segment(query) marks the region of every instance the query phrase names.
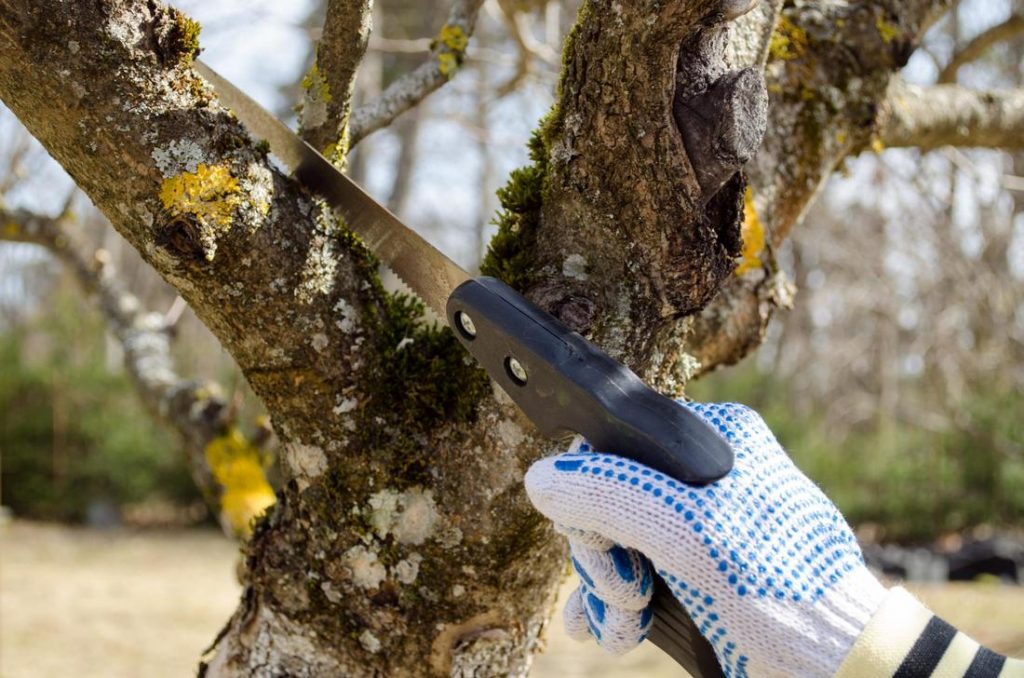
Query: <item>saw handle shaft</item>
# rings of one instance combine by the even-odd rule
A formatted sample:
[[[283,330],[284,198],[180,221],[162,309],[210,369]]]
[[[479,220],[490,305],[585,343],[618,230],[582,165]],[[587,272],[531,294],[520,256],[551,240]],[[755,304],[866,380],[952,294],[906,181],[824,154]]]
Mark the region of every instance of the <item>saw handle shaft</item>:
[[[447,303],[448,321],[460,341],[545,436],[581,433],[597,450],[631,458],[680,481],[699,485],[715,481],[730,471],[735,460],[731,446],[697,415],[647,386],[636,374],[496,278],[480,277],[465,282],[452,292]]]
[[[447,303],[448,321],[459,340],[545,436],[581,433],[596,449],[635,460],[680,481],[700,485],[713,482],[730,471],[734,462],[733,449],[698,416],[647,386],[636,374],[497,279],[482,276],[463,283],[452,292]],[[654,618],[648,638],[697,678],[718,678],[723,675],[713,651],[663,581],[657,577],[653,603]]]

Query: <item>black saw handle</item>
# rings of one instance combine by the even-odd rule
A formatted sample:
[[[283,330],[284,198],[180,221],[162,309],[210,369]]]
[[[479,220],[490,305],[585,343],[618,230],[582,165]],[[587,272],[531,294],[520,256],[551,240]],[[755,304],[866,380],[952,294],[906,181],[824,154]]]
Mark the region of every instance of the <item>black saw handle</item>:
[[[631,458],[683,482],[703,485],[719,479],[731,470],[735,459],[730,445],[697,415],[647,386],[636,374],[496,278],[480,277],[463,283],[452,292],[447,303],[448,321],[461,342],[546,437],[571,432],[581,434],[598,450]]]
[[[729,444],[698,416],[647,386],[636,374],[496,278],[480,277],[463,283],[452,292],[447,303],[448,321],[460,341],[544,435],[555,436],[569,432],[581,434],[599,450],[630,458],[681,481],[700,486],[714,481],[731,471],[735,457]],[[694,676],[712,678],[724,676],[711,648],[661,579],[657,577],[653,603],[654,618],[648,638]]]

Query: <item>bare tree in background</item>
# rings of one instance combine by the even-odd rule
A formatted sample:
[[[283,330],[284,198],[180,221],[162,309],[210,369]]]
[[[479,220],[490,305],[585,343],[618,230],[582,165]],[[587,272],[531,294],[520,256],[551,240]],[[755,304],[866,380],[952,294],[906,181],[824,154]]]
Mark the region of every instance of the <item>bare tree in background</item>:
[[[418,307],[382,289],[374,260],[334,217],[273,165],[192,69],[198,27],[179,12],[154,2],[102,0],[75,3],[8,1],[0,5],[0,97],[152,267],[175,287],[236,361],[269,411],[282,442],[282,488],[276,508],[257,528],[247,547],[245,595],[202,665],[206,675],[520,675],[527,669],[565,563],[561,544],[524,498],[519,479],[530,461],[551,448],[465,358],[449,334],[421,326]],[[482,269],[502,276],[573,328],[588,335],[659,388],[675,392],[693,375],[739,359],[759,343],[773,309],[788,302],[790,290],[773,257],[839,162],[876,144],[934,147],[944,144],[1018,148],[1022,141],[1021,90],[975,92],[957,85],[909,87],[895,76],[929,26],[949,8],[949,0],[875,0],[859,3],[726,0],[615,3],[586,1],[566,43],[557,102],[532,143],[533,165],[515,173],[502,193],[501,227]],[[302,134],[340,166],[356,143],[391,122],[458,74],[481,0],[454,0],[423,61],[359,106],[351,106],[354,74],[370,39],[369,0],[330,0],[315,65],[304,80]],[[502,3],[514,17],[543,3]],[[523,21],[515,22],[525,49],[534,49]],[[743,176],[739,168],[754,154],[764,132],[764,144]]]

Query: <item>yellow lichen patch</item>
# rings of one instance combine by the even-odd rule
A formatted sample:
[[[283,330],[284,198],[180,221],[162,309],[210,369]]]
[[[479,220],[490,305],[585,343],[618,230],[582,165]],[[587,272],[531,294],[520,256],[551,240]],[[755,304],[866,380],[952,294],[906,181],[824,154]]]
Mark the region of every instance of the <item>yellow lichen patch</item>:
[[[437,55],[438,63],[438,68],[441,74],[448,78],[452,77],[461,64],[463,54],[469,42],[469,36],[461,26],[450,24],[445,24],[432,45],[432,49],[442,48]]]
[[[806,31],[802,28],[783,16],[779,21],[776,31],[772,34],[769,47],[770,56],[776,60],[795,60],[804,54],[808,45],[808,39]]]
[[[885,144],[881,138],[881,137],[877,135],[872,136],[870,143],[870,147],[875,154],[880,154],[886,149]]]
[[[20,229],[18,224],[15,221],[11,220],[4,223],[4,234],[7,236],[14,236],[18,234]]]
[[[438,57],[438,67],[441,74],[447,77],[451,77],[459,67],[458,60],[455,54],[446,52],[440,54]]]
[[[900,33],[899,27],[892,23],[886,21],[881,15],[876,18],[875,24],[880,36],[887,45],[898,37]]]
[[[191,216],[198,220],[202,225],[215,231],[226,230],[230,225],[237,209],[242,203],[241,189],[238,181],[227,166],[199,163],[195,173],[186,172],[164,180],[161,185],[160,198],[165,208],[174,216]],[[212,251],[207,254],[207,259],[212,258]]]
[[[310,98],[324,102],[330,102],[332,98],[327,80],[322,75],[319,71],[317,62],[315,60],[313,65],[301,81],[301,86],[309,92]]]
[[[457,52],[461,52],[465,50],[468,44],[469,38],[465,31],[458,25],[445,24],[442,28],[438,37],[439,41],[451,50]]]
[[[276,497],[266,478],[263,459],[258,449],[249,442],[238,429],[232,428],[226,433],[207,444],[205,451],[206,460],[212,474],[221,487],[221,518],[235,534],[244,539],[251,535],[253,520],[261,515],[276,502]]]
[[[759,269],[763,265],[760,256],[765,246],[765,235],[763,225],[756,212],[752,189],[748,186],[745,193],[745,215],[741,230],[743,244],[741,258],[736,269],[736,274],[741,275],[751,270]]]

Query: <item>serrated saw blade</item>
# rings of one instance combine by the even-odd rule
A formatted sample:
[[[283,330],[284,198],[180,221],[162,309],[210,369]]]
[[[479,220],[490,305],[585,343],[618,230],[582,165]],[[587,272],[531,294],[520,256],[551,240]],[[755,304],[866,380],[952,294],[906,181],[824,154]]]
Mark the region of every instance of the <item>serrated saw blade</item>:
[[[469,274],[387,210],[278,119],[246,94],[202,62],[196,60],[195,68],[214,88],[222,105],[231,110],[255,140],[265,139],[273,153],[301,184],[321,197],[344,218],[345,224],[436,313],[442,321],[446,318],[445,307],[450,293],[460,284],[471,278]]]

